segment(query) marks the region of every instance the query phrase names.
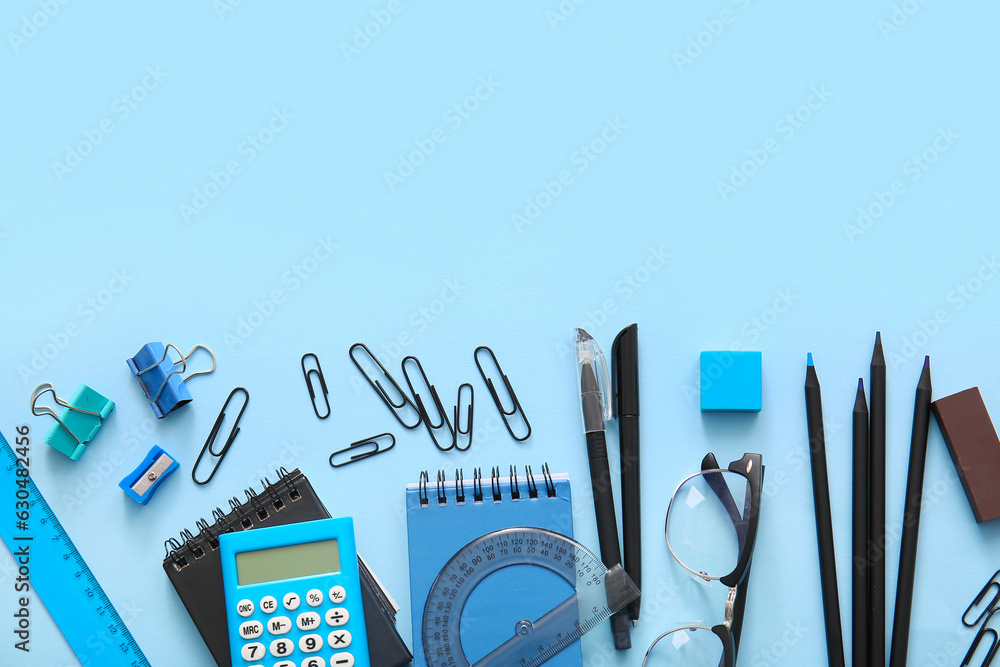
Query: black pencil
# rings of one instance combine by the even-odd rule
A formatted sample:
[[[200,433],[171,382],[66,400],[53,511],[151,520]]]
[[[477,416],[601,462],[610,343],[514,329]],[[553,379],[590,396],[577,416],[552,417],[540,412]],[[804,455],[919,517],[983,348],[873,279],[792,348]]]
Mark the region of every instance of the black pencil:
[[[852,568],[852,667],[869,667],[868,646],[870,608],[869,603],[869,572],[870,562],[868,557],[869,485],[869,416],[863,380],[859,379],[853,415],[853,539]]]
[[[868,645],[869,649],[868,667],[880,667],[886,663],[885,558],[886,491],[886,367],[880,332],[877,332],[870,368],[870,398],[869,473],[869,600],[870,608]]]
[[[830,667],[845,667],[845,662],[834,547],[822,410],[821,392],[811,353],[807,357],[807,369],[805,385],[806,410],[816,518],[822,592],[827,642],[827,649]]]
[[[916,389],[904,515],[891,647],[890,667],[905,667],[906,663],[915,571],[921,503],[932,395],[929,357],[925,357],[924,365]]]

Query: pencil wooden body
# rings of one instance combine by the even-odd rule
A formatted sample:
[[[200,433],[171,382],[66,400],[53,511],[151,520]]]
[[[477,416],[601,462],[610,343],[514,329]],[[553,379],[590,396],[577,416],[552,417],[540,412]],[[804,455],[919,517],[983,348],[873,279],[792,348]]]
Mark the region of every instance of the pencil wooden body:
[[[869,491],[869,603],[870,607],[869,624],[869,667],[883,667],[886,663],[886,622],[885,599],[886,576],[885,563],[886,489],[886,368],[880,334],[877,334],[870,370],[870,380]]]
[[[927,443],[931,406],[931,387],[929,366],[926,360],[916,392],[904,516],[891,647],[890,667],[906,667],[918,540],[921,498],[926,458]]]
[[[829,663],[830,667],[845,667],[845,658],[837,581],[831,511],[820,388],[814,367],[810,365],[807,369],[805,390],[807,418],[819,554],[822,591]]]
[[[869,516],[869,416],[863,384],[860,380],[853,412],[853,522],[852,553],[852,667],[869,667],[870,605],[869,600],[869,579],[870,562],[868,554]]]

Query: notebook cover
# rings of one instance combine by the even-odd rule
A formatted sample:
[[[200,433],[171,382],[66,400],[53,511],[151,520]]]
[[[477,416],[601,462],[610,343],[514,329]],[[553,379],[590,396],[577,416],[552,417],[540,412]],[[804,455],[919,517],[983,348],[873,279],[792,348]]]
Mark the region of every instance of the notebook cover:
[[[164,559],[162,566],[219,667],[231,667],[228,631],[220,555],[217,549],[211,549],[199,535],[197,539],[205,553],[196,559],[190,549],[185,549],[180,553],[188,562],[187,566],[177,570],[173,554]],[[305,476],[297,468],[270,486],[282,499],[284,506],[281,511],[270,511],[266,520],[258,521],[250,502],[242,503],[247,515],[255,524],[249,528],[276,526],[331,517]],[[362,575],[361,582],[366,624],[369,641],[372,667],[400,667],[409,663],[412,657],[383,608],[379,604],[370,579]],[[226,524],[234,530],[245,530],[232,512],[228,516]],[[265,491],[256,497],[261,503],[270,506],[272,496]],[[299,495],[297,500],[288,500],[288,488],[295,488]],[[212,534],[216,535],[226,530],[217,523],[212,526]]]
[[[427,595],[441,568],[465,545],[486,533],[505,528],[522,526],[544,528],[572,537],[572,509],[569,478],[563,475],[552,475],[556,496],[548,497],[545,484],[538,484],[538,498],[529,497],[526,477],[517,477],[520,500],[512,500],[509,477],[500,477],[501,502],[494,502],[488,480],[484,484],[483,502],[475,502],[469,480],[465,481],[465,504],[456,504],[456,484],[451,480],[442,486],[447,502],[439,506],[434,483],[429,484],[429,504],[421,508],[419,485],[407,485],[406,500],[414,663],[415,667],[426,667],[422,648],[421,621]],[[506,568],[493,574],[476,588],[463,612],[463,648],[470,663],[474,663],[513,636],[515,623],[522,619],[535,620],[575,593],[574,588],[556,574],[535,566],[520,565]],[[546,667],[579,667],[582,663],[581,643],[577,642],[546,662]]]

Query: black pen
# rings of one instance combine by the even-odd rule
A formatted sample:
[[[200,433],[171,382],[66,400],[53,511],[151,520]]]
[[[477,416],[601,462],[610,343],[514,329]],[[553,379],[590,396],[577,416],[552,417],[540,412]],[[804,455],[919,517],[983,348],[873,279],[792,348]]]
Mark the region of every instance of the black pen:
[[[621,564],[621,559],[605,433],[605,422],[611,417],[610,382],[604,354],[593,338],[585,330],[577,329],[576,358],[581,398],[581,410],[587,445],[600,549],[602,560],[608,568]],[[631,648],[627,607],[614,614],[611,619],[615,647],[619,650]]]
[[[625,570],[637,587],[641,588],[641,522],[640,499],[639,432],[639,395],[637,347],[637,324],[633,323],[621,331],[615,339],[612,348],[614,364],[613,389],[614,399],[614,415],[619,419],[619,432],[621,464],[623,548]],[[628,615],[634,626],[639,617],[641,597],[637,598],[628,605]]]

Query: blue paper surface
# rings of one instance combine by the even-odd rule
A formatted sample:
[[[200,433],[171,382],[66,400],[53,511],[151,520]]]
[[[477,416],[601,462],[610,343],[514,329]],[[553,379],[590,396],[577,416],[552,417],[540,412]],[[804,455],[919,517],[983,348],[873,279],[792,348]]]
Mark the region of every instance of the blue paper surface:
[[[1000,5],[891,0],[824,4],[747,0],[700,3],[524,2],[465,5],[385,0],[356,3],[269,3],[227,0],[147,5],[13,0],[0,8],[0,113],[4,130],[0,181],[3,353],[0,357],[0,429],[31,424],[32,475],[154,665],[211,665],[211,658],[160,568],[164,541],[280,466],[303,469],[334,516],[354,516],[359,550],[400,604],[399,633],[412,636],[403,489],[421,470],[547,462],[574,479],[575,538],[594,549],[597,541],[572,355],[573,327],[584,327],[607,350],[619,329],[638,321],[642,409],[643,605],[630,653],[615,653],[608,632],[591,632],[582,642],[585,664],[636,666],[652,638],[683,621],[721,622],[725,592],[693,583],[667,554],[662,528],[670,493],[711,449],[725,465],[748,451],[761,452],[768,470],[740,663],[766,665],[822,665],[825,650],[803,393],[806,352],[813,352],[822,389],[842,614],[848,628],[850,584],[850,416],[858,378],[867,376],[875,330],[884,334],[888,369],[888,616],[892,613],[914,392],[923,356],[930,353],[936,397],[978,385],[993,415],[1000,411],[1000,283],[997,279],[996,162],[1000,149],[996,86]],[[910,664],[959,663],[974,635],[960,625],[961,612],[999,565],[1000,525],[976,524],[936,425],[931,425],[915,585]],[[424,431],[403,431],[347,359],[348,347],[365,341],[399,379],[399,359],[417,354],[448,407],[463,380],[476,387],[475,441],[468,453],[438,453]],[[192,404],[158,421],[124,361],[149,340],[212,347],[218,371],[191,380]],[[84,381],[117,404],[79,461],[71,461],[41,443],[52,419],[30,416],[28,395],[42,381],[68,392]],[[763,351],[764,410],[758,414],[700,414],[698,352],[738,347]],[[74,658],[37,600],[33,604],[31,654],[13,648],[16,563],[0,548],[0,664],[73,666]],[[232,451],[209,487],[195,487],[189,470],[230,390],[245,385],[252,396]],[[477,345],[492,345],[532,424],[532,438],[517,444],[506,433],[471,357]],[[116,486],[153,445],[162,445],[183,464],[148,507],[136,506]],[[330,469],[327,456],[357,439],[389,430],[398,438],[394,450],[344,468]],[[306,351],[319,354],[334,414],[321,422],[313,414],[299,362]],[[11,516],[16,498],[0,489],[0,517]],[[617,432],[608,430],[613,475]]]

